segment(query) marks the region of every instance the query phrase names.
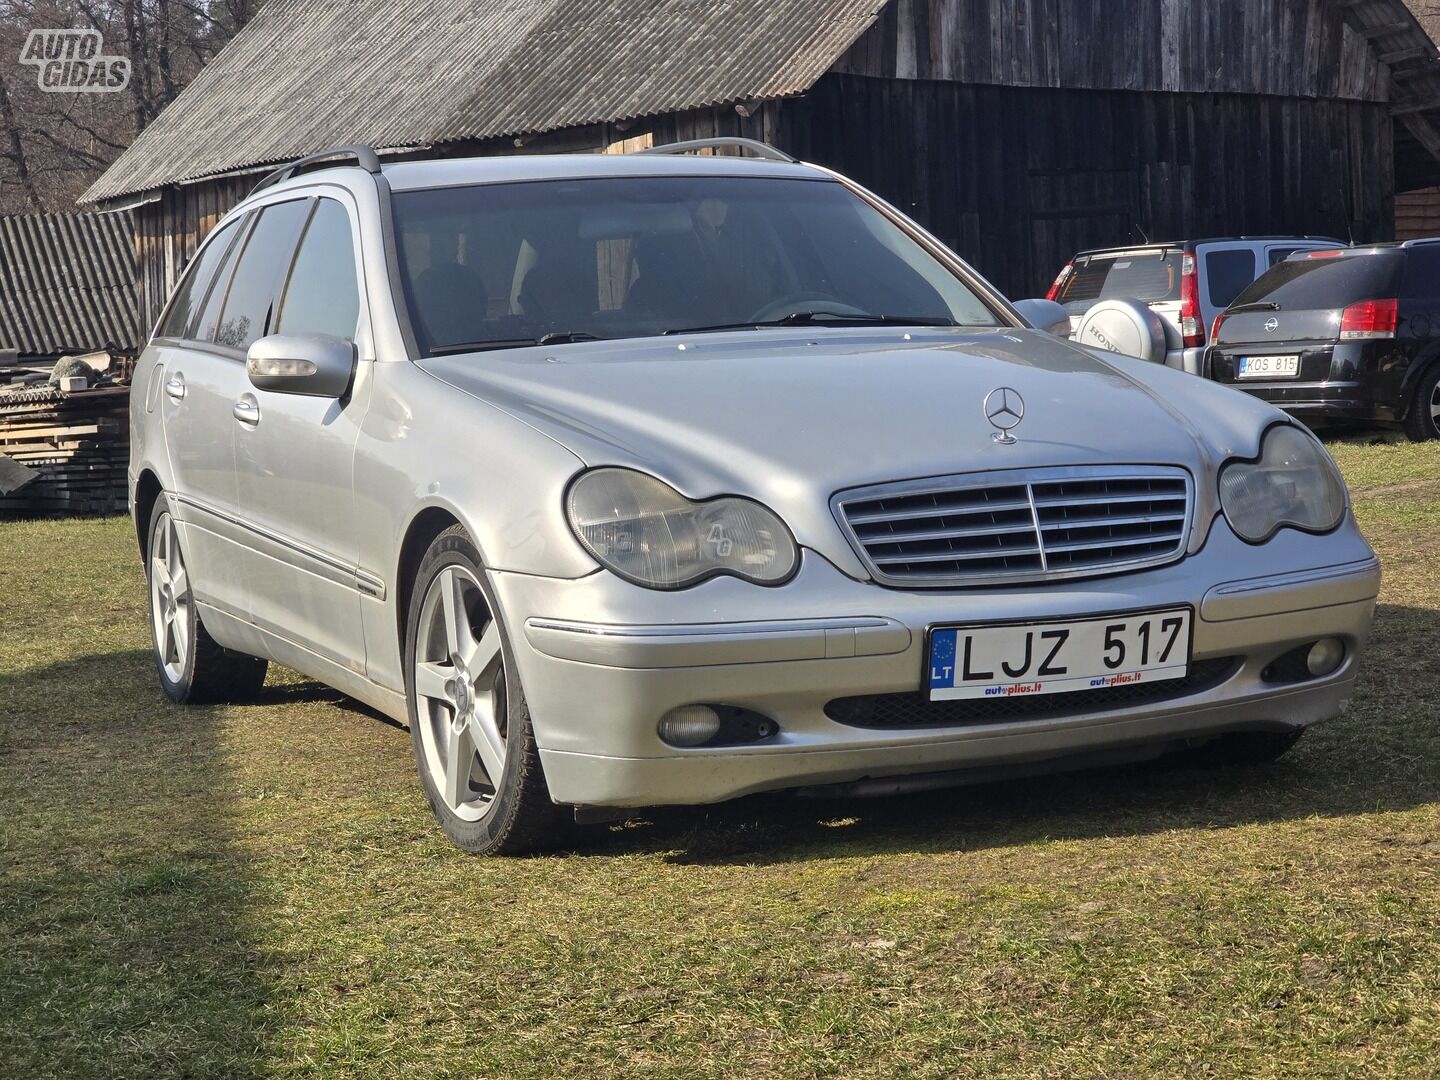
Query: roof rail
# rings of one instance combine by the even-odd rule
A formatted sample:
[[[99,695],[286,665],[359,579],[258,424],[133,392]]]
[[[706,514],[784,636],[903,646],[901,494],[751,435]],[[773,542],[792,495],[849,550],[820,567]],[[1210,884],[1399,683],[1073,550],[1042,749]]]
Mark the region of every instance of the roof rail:
[[[251,191],[251,195],[283,181],[291,178],[310,166],[322,163],[337,157],[353,157],[357,165],[372,174],[379,174],[381,168],[378,156],[372,147],[360,145],[344,145],[330,148],[305,156],[266,175]]]
[[[697,150],[730,147],[751,151],[756,157],[790,163],[799,163],[797,159],[773,146],[757,140],[740,137],[715,137],[677,142],[633,151],[637,154],[678,155]]]

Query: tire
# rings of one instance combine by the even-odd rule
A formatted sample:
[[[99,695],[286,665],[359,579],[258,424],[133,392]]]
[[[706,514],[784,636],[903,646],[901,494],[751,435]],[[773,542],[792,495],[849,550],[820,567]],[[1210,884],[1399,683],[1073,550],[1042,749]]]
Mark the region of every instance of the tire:
[[[408,715],[417,770],[427,802],[445,834],[461,849],[480,855],[516,854],[552,848],[572,833],[573,813],[553,803],[547,788],[522,687],[517,676],[511,647],[476,549],[458,524],[437,536],[421,562],[411,594],[405,636],[405,677]]]
[[[1186,753],[1187,763],[1205,767],[1239,767],[1267,765],[1277,760],[1292,748],[1304,733],[1305,728],[1296,728],[1286,731],[1236,732],[1225,734]]]
[[[1409,439],[1417,442],[1440,438],[1440,359],[1431,363],[1429,369],[1423,372],[1413,394],[1404,423],[1404,430]]]
[[[146,550],[146,570],[148,605],[152,635],[152,652],[162,689],[171,700],[179,704],[235,703],[253,701],[263,687],[268,661],[222,647],[209,636],[198,614],[178,532],[164,497],[160,497],[152,508]]]

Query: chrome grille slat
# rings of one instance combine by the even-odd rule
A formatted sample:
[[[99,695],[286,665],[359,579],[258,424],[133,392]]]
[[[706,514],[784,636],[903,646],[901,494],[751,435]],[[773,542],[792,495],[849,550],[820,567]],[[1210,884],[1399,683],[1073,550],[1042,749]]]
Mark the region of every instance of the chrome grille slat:
[[[851,524],[857,526],[867,524],[900,520],[911,520],[932,517],[948,517],[982,513],[1001,513],[1030,510],[1028,501],[947,507],[933,506],[894,511],[881,511],[859,514],[850,519]]]
[[[1021,470],[900,482],[839,493],[831,500],[837,519],[878,583],[913,588],[1032,582],[1115,573],[1173,561],[1183,557],[1192,517],[1192,483],[1184,469],[1158,466],[1086,466],[1069,468]]]

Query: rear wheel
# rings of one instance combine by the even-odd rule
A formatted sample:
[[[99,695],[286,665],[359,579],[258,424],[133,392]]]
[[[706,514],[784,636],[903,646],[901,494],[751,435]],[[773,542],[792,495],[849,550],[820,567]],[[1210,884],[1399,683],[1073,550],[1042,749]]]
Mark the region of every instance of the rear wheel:
[[[153,648],[158,676],[164,692],[175,702],[192,704],[253,701],[263,687],[268,661],[222,647],[209,636],[197,612],[192,585],[175,521],[161,497],[152,509],[146,565]]]
[[[459,848],[478,854],[511,854],[551,846],[565,835],[570,815],[549,798],[524,696],[515,672],[505,631],[487,588],[478,552],[458,525],[439,535],[421,563],[411,600],[406,639],[407,696],[413,747],[423,791],[442,829]]]
[[[1414,398],[1407,413],[1404,427],[1407,435],[1412,441],[1423,441],[1440,437],[1440,361],[1435,361],[1422,375],[1414,393]]]

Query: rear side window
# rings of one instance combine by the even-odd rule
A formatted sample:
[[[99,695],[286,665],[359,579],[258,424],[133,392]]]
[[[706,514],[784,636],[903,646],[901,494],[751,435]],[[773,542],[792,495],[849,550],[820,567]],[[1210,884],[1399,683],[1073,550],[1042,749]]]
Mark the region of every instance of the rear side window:
[[[176,292],[157,336],[178,339],[187,338],[187,329],[192,323],[197,312],[203,304],[219,266],[239,231],[237,221],[224,226],[204,249]]]
[[[1151,251],[1118,255],[1089,256],[1076,261],[1074,269],[1056,299],[1072,314],[1082,314],[1101,299],[1128,298],[1148,302],[1179,301],[1182,253],[1178,251]]]
[[[349,219],[344,207],[333,199],[320,199],[305,230],[275,323],[275,332],[291,334],[323,334],[347,340],[354,339],[359,310],[355,256]]]
[[[310,206],[308,198],[270,205],[263,210],[245,242],[224,300],[214,338],[216,344],[244,351],[257,339],[266,334],[275,301]]]
[[[1210,301],[1217,309],[1226,307],[1256,278],[1256,263],[1253,251],[1246,249],[1213,250],[1205,256],[1206,278]]]
[[[1426,247],[1406,250],[1403,290],[1403,297],[1428,301],[1431,305],[1440,304],[1440,252]]]
[[[1325,310],[1341,308],[1362,300],[1396,297],[1405,257],[1398,251],[1317,258],[1299,257],[1277,264],[1234,299],[1236,305],[1264,302],[1275,303],[1282,310]]]

